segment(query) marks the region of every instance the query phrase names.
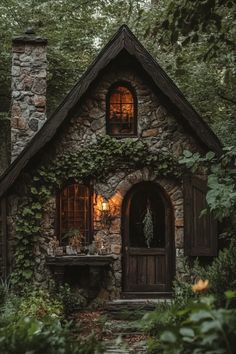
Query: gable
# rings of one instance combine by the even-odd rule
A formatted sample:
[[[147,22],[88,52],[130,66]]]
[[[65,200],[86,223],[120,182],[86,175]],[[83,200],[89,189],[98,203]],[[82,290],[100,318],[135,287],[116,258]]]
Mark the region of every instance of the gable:
[[[182,124],[181,120],[177,119],[161,93],[152,83],[150,79],[138,65],[134,65],[134,61],[124,60],[127,56],[122,55],[122,61],[120,55],[109,65],[106,68],[93,83],[78,105],[76,105],[68,118],[60,129],[60,133],[56,134],[55,138],[46,149],[46,156],[50,150],[56,152],[50,155],[52,159],[71,151],[79,151],[89,145],[97,141],[98,137],[107,134],[117,136],[108,132],[109,112],[109,94],[112,88],[118,85],[126,85],[132,89],[137,103],[137,133],[131,134],[131,139],[137,139],[142,140],[148,145],[152,152],[158,154],[161,149],[167,149],[176,157],[180,156],[185,148],[194,151],[202,153],[206,151],[194,135],[190,134],[189,129]],[[123,129],[123,134],[118,134],[118,139],[127,137],[126,133]]]
[[[0,181],[0,198],[14,182],[22,171],[35,155],[41,151],[54,137],[68,116],[74,115],[77,105],[83,97],[89,88],[99,76],[99,75],[122,51],[128,53],[137,66],[143,70],[156,90],[169,107],[182,122],[192,134],[206,150],[212,150],[219,154],[221,153],[221,145],[218,139],[212,131],[196,112],[170,78],[166,74],[126,26],[122,26],[117,33],[105,47],[98,56],[94,63],[88,69],[61,104],[27,146],[7,170],[2,177]]]

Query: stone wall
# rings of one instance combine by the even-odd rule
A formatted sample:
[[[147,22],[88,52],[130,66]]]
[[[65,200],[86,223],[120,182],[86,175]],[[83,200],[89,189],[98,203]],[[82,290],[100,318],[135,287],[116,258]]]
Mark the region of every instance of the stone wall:
[[[42,126],[46,119],[46,71],[47,67],[46,50],[47,39],[36,37],[32,31],[27,31],[24,36],[15,38],[13,41],[12,54],[12,93],[11,116],[12,127],[11,131],[12,151],[12,161],[19,154],[29,141]]]
[[[116,67],[106,71],[100,79],[98,83],[91,89],[86,97],[81,103],[78,109],[78,114],[71,118],[70,122],[61,131],[54,145],[57,155],[63,154],[65,150],[70,149],[77,150],[81,149],[81,146],[85,146],[97,141],[97,137],[106,134],[106,95],[110,87],[115,82],[122,81],[128,81],[133,87],[136,93],[138,101],[138,136],[132,139],[141,139],[147,143],[152,151],[158,153],[160,149],[170,151],[176,156],[181,155],[182,151],[188,148],[192,150],[196,149],[198,145],[194,138],[186,132],[184,128],[168,110],[168,107],[164,107],[159,98],[152,90],[147,82],[137,73],[134,70]]]
[[[92,143],[96,142],[98,137],[106,134],[105,122],[106,102],[106,95],[110,87],[114,82],[122,80],[128,81],[135,89],[138,101],[138,136],[132,139],[145,141],[151,150],[157,154],[161,151],[170,151],[177,157],[182,153],[183,149],[202,152],[197,143],[169,111],[168,107],[164,107],[158,96],[151,89],[148,83],[133,69],[116,67],[115,71],[111,68],[104,73],[97,84],[91,88],[78,107],[78,113],[68,119],[51,144],[51,152],[47,151],[43,157],[45,164],[68,151],[78,151]],[[154,174],[148,167],[142,170],[132,171],[122,171],[108,175],[104,183],[94,182],[94,190],[97,197],[94,202],[94,237],[98,237],[108,244],[114,259],[113,265],[107,272],[102,285],[101,294],[102,298],[116,298],[120,296],[122,277],[122,269],[121,265],[122,253],[121,214],[122,203],[126,194],[134,184],[144,181],[152,181],[160,185],[169,196],[173,208],[175,233],[174,238],[176,257],[176,271],[179,275],[183,270],[182,266],[184,237],[183,232],[183,194],[182,181],[170,178],[164,178]],[[55,233],[55,225],[56,207],[55,198],[52,198],[47,205],[45,215],[42,221],[42,233],[36,253],[37,266],[36,277],[38,282],[45,282],[45,278],[42,274],[45,268],[46,246]],[[104,226],[101,220],[101,214],[99,204],[99,197],[106,198],[109,202],[114,217],[108,227]]]

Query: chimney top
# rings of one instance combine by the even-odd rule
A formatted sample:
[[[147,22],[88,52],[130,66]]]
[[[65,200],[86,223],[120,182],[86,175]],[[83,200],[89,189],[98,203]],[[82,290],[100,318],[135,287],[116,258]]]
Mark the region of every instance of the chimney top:
[[[13,44],[20,44],[24,43],[37,44],[46,45],[48,41],[47,40],[47,39],[36,35],[36,33],[33,27],[28,27],[23,34],[23,35],[15,37],[12,39]]]

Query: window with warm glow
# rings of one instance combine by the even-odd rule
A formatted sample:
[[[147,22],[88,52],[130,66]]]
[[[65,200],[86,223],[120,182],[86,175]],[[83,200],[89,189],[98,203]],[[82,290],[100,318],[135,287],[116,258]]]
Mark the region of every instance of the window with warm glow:
[[[135,97],[131,89],[124,85],[117,85],[111,89],[108,95],[108,107],[107,126],[107,130],[110,135],[118,136],[135,135],[136,133],[136,106]]]
[[[92,226],[91,228],[92,208],[92,197],[91,188],[85,185],[79,184],[71,184],[63,189],[59,194],[58,199],[58,221],[59,233],[61,244],[65,244],[69,243],[70,238],[76,235],[80,235],[83,245],[89,244],[91,240],[91,234]]]

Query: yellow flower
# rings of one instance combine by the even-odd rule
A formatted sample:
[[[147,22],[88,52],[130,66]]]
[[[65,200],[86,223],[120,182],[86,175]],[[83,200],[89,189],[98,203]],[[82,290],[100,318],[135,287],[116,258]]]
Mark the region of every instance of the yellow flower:
[[[196,284],[192,285],[192,288],[193,292],[198,293],[203,292],[209,289],[209,280],[204,280],[200,279]]]

